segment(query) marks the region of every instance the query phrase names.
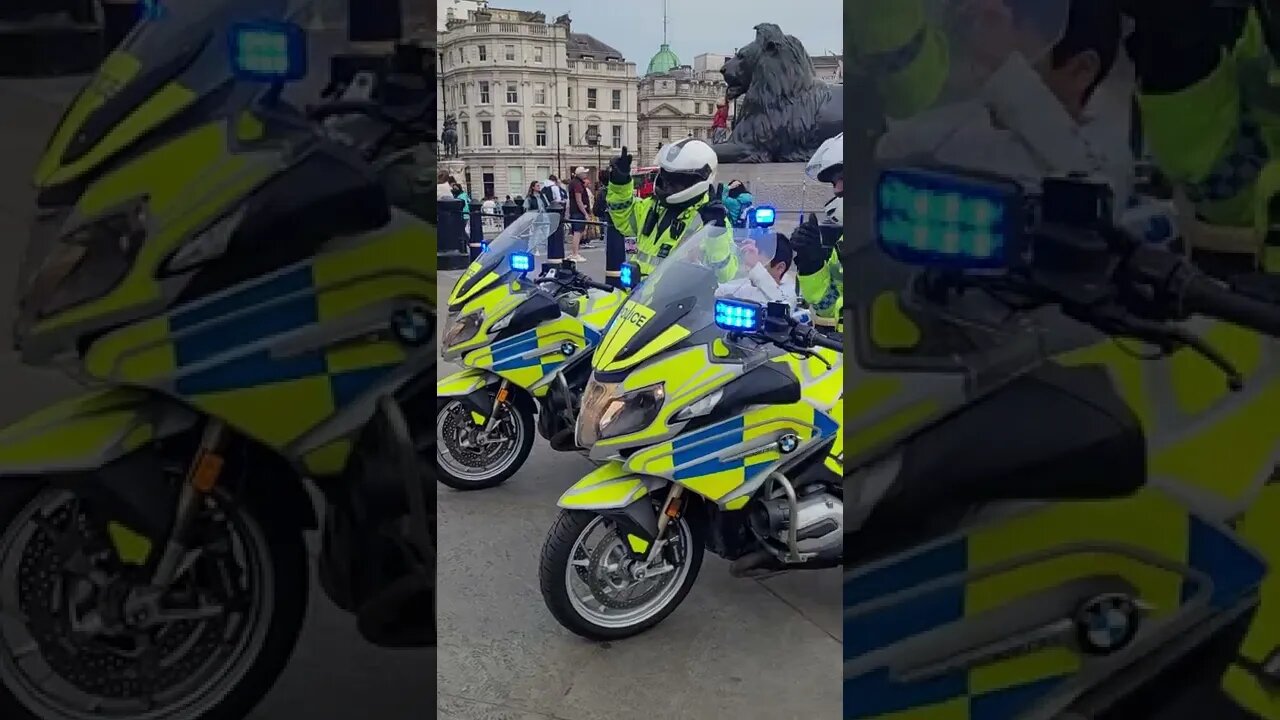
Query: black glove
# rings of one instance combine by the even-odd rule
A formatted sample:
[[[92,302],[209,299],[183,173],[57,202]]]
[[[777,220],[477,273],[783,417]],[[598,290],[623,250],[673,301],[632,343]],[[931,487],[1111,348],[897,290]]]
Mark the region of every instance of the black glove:
[[[628,152],[627,147],[623,146],[621,149],[621,154],[610,161],[610,182],[614,184],[625,184],[631,181],[631,173],[632,157]]]
[[[820,271],[826,264],[831,254],[831,250],[823,245],[822,238],[816,215],[811,213],[807,221],[799,225],[790,237],[791,246],[795,254],[795,264],[798,274],[802,276],[812,275]]]
[[[1123,0],[1120,11],[1134,20],[1134,31],[1125,41],[1126,49],[1137,70],[1142,89],[1149,93],[1170,93],[1179,91],[1207,77],[1219,64],[1223,48],[1234,46],[1244,28],[1248,11],[1216,6],[1203,0]]]
[[[711,189],[711,200],[699,208],[699,215],[704,225],[716,225],[722,227],[727,227],[727,210],[720,198],[720,191],[722,186],[717,185]]]

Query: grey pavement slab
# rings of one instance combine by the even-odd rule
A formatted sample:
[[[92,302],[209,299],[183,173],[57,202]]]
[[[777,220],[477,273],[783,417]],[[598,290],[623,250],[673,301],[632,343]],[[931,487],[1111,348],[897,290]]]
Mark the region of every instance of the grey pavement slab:
[[[650,632],[624,641],[603,644],[586,641],[564,630],[545,609],[538,584],[538,558],[544,538],[556,515],[558,494],[593,467],[580,456],[554,453],[539,441],[524,469],[504,485],[486,492],[460,493],[442,486],[437,489],[440,552],[439,593],[441,620],[437,710],[441,719],[561,720],[650,720],[654,718],[836,719],[841,711],[841,595],[838,570],[780,575],[761,581],[731,578],[725,561],[708,555],[695,588],[679,609]],[[587,250],[586,272],[603,279],[603,250]],[[459,273],[441,273],[441,308]],[[440,376],[458,368],[441,363]]]

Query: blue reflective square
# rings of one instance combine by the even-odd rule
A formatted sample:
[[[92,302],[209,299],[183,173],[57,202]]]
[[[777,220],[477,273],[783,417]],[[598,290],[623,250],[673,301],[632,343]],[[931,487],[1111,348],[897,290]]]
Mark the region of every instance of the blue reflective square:
[[[534,259],[531,253],[512,252],[509,256],[509,265],[512,270],[518,272],[527,272],[532,271],[534,264]]]
[[[307,44],[305,31],[298,25],[291,23],[268,21],[234,23],[229,30],[229,53],[233,72],[238,79],[274,83],[296,82],[306,77],[308,70]]]
[[[634,280],[632,266],[628,264],[623,264],[620,269],[620,274],[619,276],[622,287],[627,288],[632,288]]]

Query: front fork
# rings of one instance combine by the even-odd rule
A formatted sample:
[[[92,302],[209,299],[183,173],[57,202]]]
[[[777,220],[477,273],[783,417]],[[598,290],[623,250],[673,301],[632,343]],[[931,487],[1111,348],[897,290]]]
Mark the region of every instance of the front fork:
[[[492,409],[488,420],[482,433],[482,437],[486,438],[494,429],[498,421],[498,413],[510,395],[509,380],[503,378],[496,393]]]
[[[676,484],[672,484],[657,520],[657,530],[654,541],[643,559],[645,568],[651,567],[662,558],[661,552],[668,540],[667,531],[672,521],[680,517],[682,510],[682,496],[685,490],[683,486]]]
[[[175,521],[162,555],[156,566],[151,585],[156,588],[167,588],[179,575],[193,539],[195,521],[203,507],[205,498],[216,489],[221,477],[225,462],[221,452],[225,444],[227,429],[223,422],[215,418],[210,418],[205,428],[193,462],[189,469],[181,491],[176,510]]]

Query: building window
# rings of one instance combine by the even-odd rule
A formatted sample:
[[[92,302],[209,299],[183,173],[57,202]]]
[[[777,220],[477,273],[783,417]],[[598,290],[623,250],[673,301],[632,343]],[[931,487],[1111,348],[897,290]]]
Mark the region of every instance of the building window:
[[[695,102],[695,107],[694,114],[702,114],[702,102]]]
[[[600,135],[599,125],[595,124],[589,124],[584,134],[584,144],[585,142],[585,136],[592,134],[593,130],[596,135],[602,139]]]
[[[547,121],[536,121],[535,126],[535,142],[537,147],[546,147],[548,143],[547,128]]]
[[[570,140],[570,145],[575,144],[575,133],[574,129],[575,127],[573,123],[568,124],[568,136]]]
[[[622,91],[616,89],[612,91],[612,110],[622,110]]]
[[[492,197],[496,196],[495,185],[495,177],[493,168],[490,167],[482,169],[482,180],[484,197]]]
[[[520,195],[527,191],[524,179],[524,167],[509,166],[508,169],[508,181],[509,193],[512,195]]]
[[[492,130],[492,122],[487,120],[480,121],[481,129],[481,144],[485,147],[490,147],[493,145]]]
[[[660,128],[660,135],[661,139],[666,140],[670,139],[670,128],[665,126]]]
[[[700,139],[702,138],[702,127],[698,127],[693,129],[693,137]]]
[[[491,102],[490,93],[490,85],[489,81],[479,81],[479,90],[480,98],[479,100],[480,104],[488,104]]]
[[[541,182],[546,180],[551,173],[551,166],[539,166],[536,168],[537,172],[537,179]]]
[[[505,49],[505,59],[509,61],[514,61],[516,58],[516,49],[514,45],[506,45],[504,49]]]
[[[517,82],[511,81],[506,84],[506,102],[509,104],[514,104],[518,103],[518,91]]]
[[[539,63],[543,63],[543,48],[540,46],[535,46],[533,49],[534,62]]]
[[[481,61],[487,61],[487,48],[483,45],[478,45],[478,59]]]
[[[471,142],[469,134],[469,121],[464,120],[459,123],[461,128],[461,146],[466,147],[470,146]]]
[[[573,108],[573,86],[567,86],[567,99],[566,108]]]
[[[622,148],[623,138],[623,127],[620,125],[612,125],[612,135],[611,142],[614,149]]]
[[[460,102],[463,106],[467,105],[467,84],[462,82],[458,87]]]
[[[541,105],[545,106],[547,103],[547,91],[545,83],[537,83],[535,86],[535,97],[534,101],[535,105]]]
[[[587,93],[587,109],[597,109],[597,90],[594,88],[588,88]]]
[[[520,120],[508,120],[507,124],[508,146],[516,147],[521,144],[520,137]]]

